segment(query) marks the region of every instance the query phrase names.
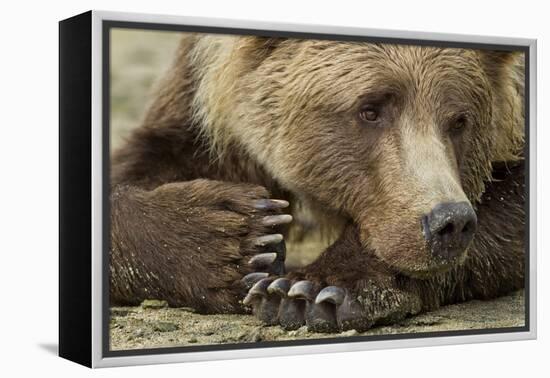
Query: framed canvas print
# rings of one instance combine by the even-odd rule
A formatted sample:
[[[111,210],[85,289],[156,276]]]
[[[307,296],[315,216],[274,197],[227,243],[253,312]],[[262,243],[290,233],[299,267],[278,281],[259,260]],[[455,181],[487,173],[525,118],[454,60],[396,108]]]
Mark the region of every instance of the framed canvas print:
[[[90,11],[60,22],[60,356],[88,366],[95,367],[465,343],[536,338],[535,263],[536,178],[535,145],[536,40],[443,34]]]

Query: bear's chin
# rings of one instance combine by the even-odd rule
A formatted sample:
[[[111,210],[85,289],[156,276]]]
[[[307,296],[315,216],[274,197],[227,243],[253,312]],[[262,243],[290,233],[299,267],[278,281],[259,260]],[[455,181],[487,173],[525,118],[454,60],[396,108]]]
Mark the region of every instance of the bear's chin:
[[[467,250],[460,255],[450,260],[438,260],[430,259],[427,263],[415,265],[401,266],[394,264],[390,264],[391,268],[403,275],[416,279],[427,280],[447,273],[461,266],[465,263],[468,254]]]

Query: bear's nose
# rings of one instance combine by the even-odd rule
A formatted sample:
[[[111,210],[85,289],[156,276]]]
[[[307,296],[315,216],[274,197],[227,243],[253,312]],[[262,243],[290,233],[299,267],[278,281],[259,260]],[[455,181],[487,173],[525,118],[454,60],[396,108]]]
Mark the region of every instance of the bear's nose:
[[[452,259],[462,254],[466,249],[473,238],[477,225],[477,217],[471,205],[467,202],[449,202],[439,204],[434,207],[429,214],[425,215],[422,220],[423,233],[428,243],[432,256],[442,259]]]

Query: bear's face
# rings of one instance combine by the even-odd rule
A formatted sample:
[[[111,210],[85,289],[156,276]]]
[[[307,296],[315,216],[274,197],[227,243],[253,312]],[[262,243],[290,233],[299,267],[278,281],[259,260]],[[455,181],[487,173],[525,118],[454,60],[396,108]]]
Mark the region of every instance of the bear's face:
[[[481,53],[471,50],[324,41],[298,41],[284,40],[267,52],[250,54],[241,62],[242,76],[237,90],[242,90],[226,120],[230,133],[285,187],[299,196],[352,218],[360,227],[364,244],[375,252],[379,258],[401,272],[415,276],[424,276],[447,269],[463,259],[475,230],[476,220],[471,203],[478,198],[489,175],[497,137],[493,120],[493,83],[483,67]],[[261,56],[261,60],[248,67],[250,56]]]

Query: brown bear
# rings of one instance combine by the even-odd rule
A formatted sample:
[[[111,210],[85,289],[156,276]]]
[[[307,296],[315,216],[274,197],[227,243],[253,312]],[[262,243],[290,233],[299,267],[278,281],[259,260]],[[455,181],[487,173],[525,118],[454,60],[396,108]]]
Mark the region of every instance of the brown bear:
[[[362,330],[448,303],[499,296],[524,286],[524,172],[523,55],[514,52],[341,41],[189,34],[183,38],[176,57],[141,125],[112,159],[110,295],[111,303],[136,304],[147,298],[164,298],[173,306],[190,306],[203,313],[242,312],[251,309],[262,321],[291,329],[304,325],[315,331]],[[341,230],[338,239],[311,264],[286,274],[284,239],[293,226],[291,214],[307,208],[326,229]]]

